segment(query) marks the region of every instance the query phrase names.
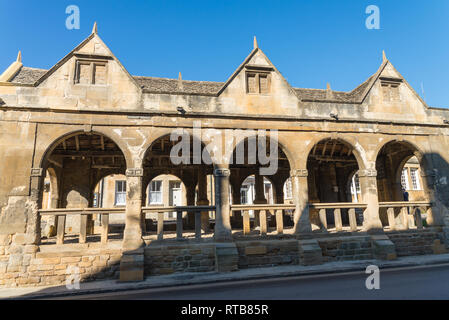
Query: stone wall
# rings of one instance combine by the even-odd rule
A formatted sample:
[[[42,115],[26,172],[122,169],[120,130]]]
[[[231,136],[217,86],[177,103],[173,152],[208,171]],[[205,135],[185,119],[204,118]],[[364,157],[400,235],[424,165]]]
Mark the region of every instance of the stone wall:
[[[313,239],[264,239],[241,240],[226,243],[186,241],[149,242],[142,251],[143,268],[145,276],[190,272],[227,272],[241,269],[287,265],[314,265],[327,262],[374,259],[393,259],[399,256],[446,253],[447,251],[442,239],[443,234],[439,230],[428,229],[391,232],[383,235],[318,235]],[[71,267],[79,267],[81,282],[99,279],[118,279],[122,257],[121,241],[115,241],[104,245],[97,243],[34,246],[28,243],[27,234],[0,235],[0,286],[25,286],[64,285],[68,275],[72,274]],[[378,251],[381,244],[386,243],[391,254],[380,255]]]
[[[215,246],[213,243],[189,244],[158,244],[150,243],[150,245],[144,249],[144,262],[145,266],[144,273],[146,276],[153,275],[168,274],[176,272],[202,272],[213,271],[215,268]]]
[[[397,232],[389,232],[388,235],[389,239],[394,243],[396,250],[398,256],[410,256],[432,254],[444,253],[445,249],[443,244],[443,235],[435,230],[423,229],[425,230],[412,230]]]
[[[266,240],[264,241],[239,241],[235,243],[237,247],[239,257],[238,262],[239,269],[259,267],[264,267],[294,264],[298,264],[299,262],[298,240]]]
[[[322,250],[323,260],[324,262],[356,260],[373,259],[373,255],[371,241],[371,236],[359,236],[345,237],[342,236],[338,237],[330,237],[317,240]]]
[[[1,240],[4,245],[0,246],[0,286],[12,287],[19,286],[65,285],[67,277],[75,272],[79,272],[80,281],[82,282],[100,279],[116,279],[119,275],[119,268],[121,257],[121,249],[111,248],[95,248],[87,246],[72,245],[56,246],[52,246],[51,251],[41,247],[41,252],[36,252],[39,247],[32,245],[24,245],[20,246],[14,245],[14,237],[9,236],[5,237],[1,236]]]

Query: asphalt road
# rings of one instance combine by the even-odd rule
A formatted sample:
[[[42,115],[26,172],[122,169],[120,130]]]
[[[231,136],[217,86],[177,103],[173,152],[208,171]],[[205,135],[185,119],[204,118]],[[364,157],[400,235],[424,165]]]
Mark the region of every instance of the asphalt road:
[[[369,275],[362,272],[358,272],[322,275],[275,278],[259,280],[235,281],[231,282],[166,288],[148,289],[110,293],[95,294],[72,297],[65,297],[59,299],[86,299],[93,300],[112,299],[163,300],[220,300],[224,299],[239,300],[258,300],[325,299],[342,299],[346,300],[359,299],[449,299],[449,264],[444,265],[394,269],[380,271],[380,289],[368,290],[364,284]]]

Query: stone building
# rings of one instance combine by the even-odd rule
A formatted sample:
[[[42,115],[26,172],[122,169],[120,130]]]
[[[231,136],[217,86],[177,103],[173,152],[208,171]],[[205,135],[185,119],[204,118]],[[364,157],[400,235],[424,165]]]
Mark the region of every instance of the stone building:
[[[330,89],[308,89],[292,87],[254,41],[254,48],[225,82],[195,81],[130,75],[101,39],[95,26],[91,35],[48,70],[23,66],[21,54],[0,77],[0,209],[0,285],[27,285],[64,283],[69,267],[77,267],[83,280],[118,277],[122,280],[139,280],[155,274],[189,271],[226,271],[267,265],[306,264],[355,259],[391,259],[404,255],[446,252],[446,220],[449,203],[449,143],[448,110],[429,107],[383,54],[379,69],[349,93]],[[159,175],[171,175],[181,181],[185,189],[185,206],[148,206],[148,184]],[[98,206],[97,184],[110,174],[121,178],[118,188],[123,206]],[[405,202],[401,178],[405,164],[414,158],[410,187],[419,179],[420,195]],[[241,184],[253,174],[255,194],[253,204],[241,204]],[[173,163],[171,155],[183,138],[188,142],[188,156],[180,163]],[[112,235],[108,226],[114,215],[124,215],[124,232]],[[53,220],[56,236],[43,237],[42,222]],[[263,179],[270,179],[274,203],[267,203]],[[79,231],[65,235],[68,221],[78,221]],[[166,212],[176,212],[174,226],[166,221]],[[268,155],[275,160],[276,170],[267,175],[272,163],[265,161]],[[47,171],[52,190],[45,199]],[[259,153],[263,146],[269,147],[270,153]],[[291,200],[286,201],[283,191],[291,193]],[[170,139],[175,131],[179,140]],[[257,137],[257,149],[251,147]],[[211,198],[207,185],[214,190]],[[284,187],[289,178],[291,187]]]

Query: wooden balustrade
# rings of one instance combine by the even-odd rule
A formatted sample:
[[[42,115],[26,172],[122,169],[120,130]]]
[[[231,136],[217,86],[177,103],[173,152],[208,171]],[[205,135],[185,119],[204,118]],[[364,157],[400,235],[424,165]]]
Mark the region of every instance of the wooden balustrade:
[[[57,226],[56,244],[60,245],[64,243],[66,219],[67,216],[76,215],[80,215],[80,226],[79,243],[85,243],[87,239],[87,231],[88,227],[87,225],[88,217],[97,214],[101,214],[101,243],[108,243],[109,225],[109,214],[125,214],[125,208],[87,208],[81,209],[61,208],[59,209],[49,209],[39,210],[39,214],[42,216],[56,216]]]
[[[109,227],[109,214],[125,214],[125,208],[95,208],[73,209],[61,208],[63,209],[51,209],[39,210],[40,216],[53,216],[57,217],[57,227],[56,244],[64,244],[66,220],[67,216],[76,215],[80,216],[80,224],[79,243],[86,243],[87,239],[87,235],[88,225],[87,226],[88,217],[97,214],[101,214],[101,243],[108,243]],[[194,212],[195,222],[195,239],[201,239],[201,214],[205,212],[215,212],[215,206],[179,206],[161,207],[146,207],[142,208],[142,213],[156,213],[157,227],[157,240],[164,240],[164,213],[169,212],[176,212],[176,239],[183,239],[183,212]]]
[[[179,240],[183,239],[183,212],[189,213],[194,212],[194,221],[195,239],[199,240],[202,238],[201,219],[201,215],[205,213],[209,214],[209,212],[215,212],[215,206],[157,206],[151,207],[143,207],[142,210],[143,214],[151,213],[156,214],[157,224],[157,240],[164,240],[164,227],[165,213],[176,212],[176,239]]]
[[[88,217],[95,214],[101,214],[101,243],[107,243],[109,231],[109,214],[125,214],[125,208],[99,208],[67,209],[52,209],[38,210],[41,216],[56,216],[57,226],[56,244],[64,244],[66,217],[73,215],[80,215],[80,224],[79,243],[85,243],[87,239],[87,225]],[[157,240],[164,240],[164,229],[165,213],[176,212],[176,240],[182,240],[184,231],[183,213],[194,213],[194,225],[195,239],[202,239],[201,215],[215,213],[215,206],[153,206],[141,208],[144,216],[148,213],[153,214],[157,224]],[[238,211],[242,212],[243,222],[243,234],[248,235],[251,231],[249,211],[253,210],[259,216],[259,234],[263,236],[268,233],[267,219],[268,215],[275,221],[277,234],[284,234],[284,216],[287,211],[295,210],[295,204],[260,204],[256,205],[231,205],[231,212]],[[387,208],[387,214],[390,230],[398,229],[396,216],[400,214],[402,228],[407,229],[415,226],[419,229],[423,228],[421,209],[431,210],[431,203],[424,201],[417,201],[413,202],[379,202],[379,208]],[[317,210],[322,230],[328,230],[328,224],[326,210],[333,210],[336,232],[342,232],[344,228],[342,216],[343,212],[348,214],[349,229],[352,233],[358,230],[356,209],[366,210],[367,205],[360,203],[310,203],[308,208]],[[414,219],[409,222],[410,214]]]
[[[423,223],[421,213],[422,209],[428,212],[432,210],[432,204],[427,201],[396,201],[394,202],[380,202],[379,205],[380,208],[387,208],[387,214],[389,229],[392,230],[398,230],[403,229],[405,230],[416,227],[418,229],[423,229]],[[398,226],[396,218],[398,215],[400,224]],[[411,215],[412,219],[408,219]]]
[[[358,229],[356,214],[356,209],[366,210],[367,205],[362,203],[310,203],[308,208],[319,210],[319,218],[321,225],[321,230],[327,230],[328,226],[326,210],[333,210],[334,217],[335,231],[339,232],[343,231],[342,209],[348,210],[347,211],[349,223],[349,230],[352,232],[356,232]]]
[[[259,213],[259,231],[260,235],[266,235],[268,231],[267,220],[267,214],[268,214],[275,218],[276,224],[276,228],[277,234],[283,234],[284,230],[283,218],[285,210],[295,210],[295,204],[258,204],[256,205],[231,205],[231,211],[241,211],[243,216],[243,234],[247,235],[251,232],[250,223],[250,218],[249,211],[253,209],[255,213]]]

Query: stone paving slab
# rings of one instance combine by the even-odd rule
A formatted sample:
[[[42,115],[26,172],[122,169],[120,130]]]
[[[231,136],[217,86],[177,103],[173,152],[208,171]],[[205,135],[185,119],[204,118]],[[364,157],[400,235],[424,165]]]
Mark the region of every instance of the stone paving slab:
[[[47,298],[72,295],[75,300],[77,295],[95,293],[134,290],[140,289],[164,287],[212,283],[217,282],[280,277],[306,275],[328,274],[335,273],[355,271],[364,271],[368,265],[377,265],[380,269],[432,265],[449,263],[449,254],[443,254],[439,255],[427,255],[408,257],[404,257],[394,260],[389,261],[375,260],[377,259],[340,262],[329,262],[321,265],[307,266],[302,266],[298,265],[258,268],[245,269],[233,272],[223,273],[212,272],[198,273],[178,273],[167,275],[149,277],[145,280],[141,282],[131,283],[119,282],[116,280],[110,280],[96,281],[81,283],[79,290],[69,290],[64,286],[29,287],[25,288],[0,288],[0,299],[5,299],[12,298],[17,299],[40,298]]]

